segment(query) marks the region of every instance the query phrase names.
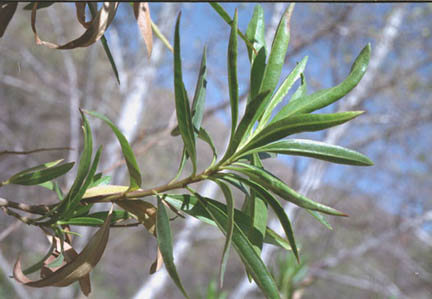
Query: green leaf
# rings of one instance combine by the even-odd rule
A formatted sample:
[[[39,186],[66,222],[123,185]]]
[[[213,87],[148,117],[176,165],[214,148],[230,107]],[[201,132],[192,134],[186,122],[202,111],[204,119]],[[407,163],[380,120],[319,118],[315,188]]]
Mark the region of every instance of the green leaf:
[[[238,16],[237,8],[235,11],[233,23],[232,22],[230,37],[228,47],[228,53],[227,55],[228,59],[227,63],[228,69],[228,82],[230,99],[231,113],[231,119],[232,123],[231,128],[231,140],[233,139],[236,126],[237,126],[239,97],[238,91],[237,66],[237,57],[238,51],[237,38]]]
[[[281,72],[284,62],[290,38],[290,25],[289,25],[291,14],[293,8],[291,4],[284,13],[277,28],[273,41],[267,65],[264,73],[264,77],[262,83],[260,87],[260,91],[269,90],[273,93],[279,81]]]
[[[180,35],[179,31],[181,14],[180,12],[177,19],[175,30],[174,47],[174,81],[175,97],[176,111],[179,129],[187,152],[192,161],[193,167],[193,172],[195,175],[196,169],[196,152],[194,131],[192,121],[191,113],[187,96],[184,86],[182,74],[181,56],[180,49]]]
[[[199,131],[198,137],[209,145],[212,151],[213,155],[212,165],[215,163],[217,158],[217,154],[215,146],[210,136],[206,130],[202,127],[201,127]]]
[[[51,255],[55,248],[56,243],[54,242],[53,242],[50,247],[46,255],[36,262],[36,263],[22,271],[26,275],[28,275],[37,271],[41,269],[44,265],[45,260],[47,260]]]
[[[234,247],[245,265],[247,269],[254,279],[257,284],[268,298],[280,298],[278,290],[274,281],[266,266],[259,256],[246,236],[239,227],[235,224],[232,239]],[[227,233],[225,228],[227,227],[228,217],[223,211],[204,198],[200,197],[198,202],[208,213],[213,219],[221,231],[225,234]]]
[[[255,98],[258,95],[263,78],[265,69],[266,69],[266,51],[264,47],[262,47],[258,52],[258,53],[255,59],[253,60],[250,73],[250,94],[248,100]]]
[[[301,75],[301,83],[299,87],[297,89],[292,96],[290,100],[290,103],[293,103],[301,99],[307,95],[307,85],[305,77],[303,73]]]
[[[185,290],[182,285],[175,266],[173,254],[172,235],[168,215],[165,207],[160,197],[158,195],[158,204],[156,226],[157,236],[157,240],[160,251],[163,258],[164,263],[169,274],[172,279],[176,285],[181,291],[185,297],[189,298]]]
[[[37,10],[38,9],[40,9],[48,7],[55,3],[56,2],[45,1],[47,2],[43,1],[45,2],[38,2]],[[23,10],[32,10],[33,8],[33,4],[35,3],[31,3],[27,4],[27,5],[23,7]],[[27,274],[26,272],[25,274]]]
[[[332,162],[334,163],[363,166],[369,166],[374,165],[372,161],[364,155],[355,151],[338,146],[332,145],[317,141],[301,139],[290,139],[275,142],[256,148],[255,148],[243,154],[246,155],[261,152],[268,152],[289,155],[305,156]]]
[[[250,191],[250,195],[247,206],[247,211],[249,216],[251,220],[251,224],[248,233],[248,237],[251,242],[256,250],[258,254],[261,254],[263,243],[265,236],[266,229],[268,216],[268,210],[266,201],[257,193],[255,189],[251,188]],[[262,163],[257,154],[252,155],[250,163],[258,167],[262,167]]]
[[[304,132],[317,131],[338,125],[348,121],[363,113],[363,111],[352,111],[348,112],[344,112],[328,114],[302,114],[291,116],[269,124],[258,134],[239,152],[243,153],[247,151],[279,140],[292,134]]]
[[[116,78],[116,79],[119,85],[120,83],[119,74],[113,57],[112,55],[106,38],[105,35],[102,35],[101,40],[104,50],[108,58]],[[97,12],[97,7],[94,7],[92,4],[94,3],[89,4],[91,5],[88,5],[93,18],[96,16]]]
[[[224,168],[231,170],[247,175],[252,180],[258,184],[278,195],[282,198],[295,204],[306,209],[315,210],[324,213],[332,215],[341,216],[347,216],[346,214],[339,211],[335,209],[322,204],[311,200],[301,195],[292,189],[288,186],[282,181],[278,178],[264,169],[260,168],[244,163],[237,162],[232,166],[228,166]]]
[[[227,218],[228,216],[227,226],[225,227],[226,235],[226,241],[224,246],[222,258],[220,266],[220,274],[219,279],[221,288],[223,287],[223,283],[225,271],[229,256],[229,250],[231,245],[233,232],[234,232],[234,202],[230,188],[221,180],[214,180],[218,185],[222,191],[226,200],[227,204]]]
[[[216,226],[216,224],[207,212],[198,203],[198,198],[192,195],[186,194],[179,195],[177,194],[164,194],[162,198],[177,209],[208,224]],[[264,242],[278,246],[287,250],[291,250],[290,244],[275,232],[267,227]],[[244,213],[235,208],[234,213],[234,221],[242,231],[246,234],[249,228],[249,217]],[[227,213],[227,206],[217,201],[207,198],[205,199],[217,207],[226,213]],[[219,175],[216,177],[231,183],[230,177],[227,177]]]
[[[4,184],[10,183],[20,185],[35,185],[44,183],[63,175],[69,171],[73,166],[75,162],[65,163],[60,165],[56,165],[64,160],[63,159],[51,162],[42,164],[20,172],[14,175],[5,182]]]
[[[138,164],[137,164],[135,156],[132,149],[124,135],[121,132],[114,124],[114,123],[105,116],[93,111],[83,110],[86,113],[90,115],[98,118],[104,121],[112,130],[116,136],[121,146],[122,152],[125,158],[130,177],[130,182],[128,191],[132,191],[138,189],[141,185],[141,175]]]
[[[200,67],[200,69],[194,95],[192,106],[192,122],[195,129],[199,131],[200,130],[205,108],[205,104],[206,90],[207,82],[206,75],[207,77],[206,54],[206,47],[204,47]]]
[[[305,210],[310,214],[318,221],[323,225],[330,230],[334,229],[332,227],[325,218],[324,216],[319,213],[319,212],[307,209]]]
[[[84,217],[77,217],[71,218],[67,220],[61,220],[57,221],[57,225],[65,225],[88,226],[102,226],[106,218],[106,217],[110,216],[108,212],[99,212],[93,213],[88,215]],[[130,219],[128,212],[121,210],[117,210],[113,212],[111,220],[111,225],[121,220],[125,220]]]
[[[102,173],[97,173],[93,178],[91,183],[88,188],[96,187],[97,186],[102,185],[106,185],[110,183],[112,179],[112,177],[110,176],[103,176]]]
[[[297,64],[290,74],[289,74],[271,99],[269,97],[268,104],[266,104],[266,109],[260,121],[260,125],[258,126],[257,131],[263,128],[270,118],[274,109],[283,99],[288,93],[291,87],[304,71],[308,59],[308,55],[302,59],[302,61]]]
[[[282,206],[264,187],[253,181],[249,180],[236,176],[237,179],[242,181],[247,184],[269,203],[279,220],[282,226],[289,241],[292,250],[298,262],[299,260],[298,252],[291,223]]]
[[[235,132],[233,137],[232,137],[227,150],[225,156],[222,161],[229,158],[234,154],[243,139],[244,140],[246,138],[252,129],[255,123],[258,119],[260,115],[264,112],[265,106],[263,99],[268,95],[270,91],[266,91],[259,94],[251,101],[247,104],[245,113],[239,124],[239,125]]]
[[[102,150],[102,146],[101,145],[95,155],[95,157],[89,171],[86,179],[79,191],[77,192],[72,196],[68,198],[68,205],[67,212],[61,215],[61,219],[67,219],[71,217],[76,209],[79,205],[82,198],[92,181],[98,165],[100,158]]]
[[[259,4],[255,4],[253,15],[248,25],[246,32],[246,36],[249,41],[257,51],[261,51],[262,48],[264,48],[264,57],[265,55],[265,21],[263,7]],[[255,55],[252,49],[248,48],[248,55],[251,62],[255,60]]]
[[[293,101],[289,103],[276,115],[272,121],[272,123],[288,116],[300,113],[308,113],[327,106],[340,99],[353,89],[360,81],[365,73],[369,62],[371,48],[369,44],[363,48],[363,49],[356,59],[352,66],[350,73],[344,81],[337,86],[319,91],[309,95],[307,95],[296,101]]]
[[[233,21],[229,15],[219,3],[215,2],[211,2],[209,3],[212,7],[222,18],[227,24],[231,26],[233,22]],[[249,41],[245,35],[239,30],[237,30],[238,35],[243,39],[248,49],[252,49],[252,51],[256,51],[253,47],[253,46]]]
[[[92,133],[87,119],[85,115],[81,111],[81,115],[83,120],[84,146],[83,151],[81,155],[80,162],[78,168],[76,177],[72,186],[66,196],[66,200],[62,203],[62,208],[67,208],[70,202],[76,195],[79,191],[88,173],[90,166],[91,162],[93,142],[92,137]]]
[[[185,165],[186,161],[188,157],[188,155],[184,146],[183,149],[182,154],[180,162],[179,167],[175,176],[171,181],[172,182],[176,181],[181,175]]]

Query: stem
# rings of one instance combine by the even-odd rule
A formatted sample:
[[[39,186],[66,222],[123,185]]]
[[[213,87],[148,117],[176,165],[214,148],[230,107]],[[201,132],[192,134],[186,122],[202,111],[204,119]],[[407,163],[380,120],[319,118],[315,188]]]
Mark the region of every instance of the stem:
[[[50,206],[44,205],[29,205],[22,203],[13,202],[3,198],[0,198],[0,207],[11,208],[17,209],[26,212],[34,214],[44,215],[45,214],[51,209]]]

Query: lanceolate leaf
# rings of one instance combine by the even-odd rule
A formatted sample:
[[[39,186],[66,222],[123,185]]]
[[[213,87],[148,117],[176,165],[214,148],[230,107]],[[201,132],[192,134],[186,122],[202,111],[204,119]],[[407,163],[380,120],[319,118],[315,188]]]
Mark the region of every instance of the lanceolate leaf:
[[[227,24],[231,26],[233,22],[233,21],[229,15],[219,3],[215,2],[211,2],[209,3],[212,7],[222,18]],[[253,47],[253,46],[249,41],[245,35],[239,30],[237,30],[238,34],[244,41],[248,49],[252,49],[252,51],[256,51]]]
[[[283,99],[288,93],[290,89],[295,82],[300,76],[300,75],[304,70],[309,56],[305,56],[300,63],[299,62],[290,74],[289,74],[271,99],[269,97],[268,104],[266,104],[266,109],[260,121],[260,125],[259,125],[257,130],[260,130],[267,123],[271,116],[274,109]]]
[[[174,178],[171,182],[173,182],[177,180],[181,175],[185,165],[186,161],[188,157],[188,155],[184,146],[183,149],[182,154],[180,162],[179,167],[176,174]]]
[[[285,11],[281,19],[275,34],[272,45],[267,65],[265,71],[263,80],[259,91],[270,90],[273,92],[277,85],[279,81],[281,72],[284,62],[290,38],[290,30],[289,25],[291,14],[293,8],[291,3],[289,8]]]
[[[251,188],[247,208],[247,212],[251,220],[251,221],[248,233],[248,237],[251,242],[259,255],[261,254],[263,243],[265,236],[266,229],[268,216],[268,209],[266,201],[262,197],[255,189]],[[258,167],[263,167],[262,163],[257,154],[253,154],[250,163]]]
[[[102,120],[111,128],[119,141],[121,146],[122,152],[125,158],[130,177],[130,181],[129,190],[130,191],[138,189],[141,185],[141,174],[133,151],[126,138],[116,126],[105,116],[95,112],[86,110],[82,110],[86,113]]]
[[[239,124],[239,125],[234,134],[232,138],[223,160],[230,158],[240,144],[242,140],[246,138],[252,129],[255,123],[264,111],[266,107],[264,105],[263,99],[268,95],[270,91],[266,91],[259,94],[251,101],[247,104],[245,113]]]
[[[270,143],[296,133],[321,130],[341,124],[354,118],[363,113],[362,111],[352,111],[348,112],[344,112],[329,114],[302,114],[296,115],[282,119],[276,122],[273,122],[266,127],[258,134],[243,148],[242,153],[247,151]]]
[[[15,12],[17,7],[17,3],[6,3],[8,4],[1,3],[0,6],[0,39],[4,34],[6,30],[6,29],[10,22]]]
[[[332,145],[317,141],[301,139],[291,139],[274,142],[249,151],[243,154],[246,155],[252,153],[263,152],[267,152],[290,155],[294,155],[310,157],[335,163],[344,164],[364,166],[369,166],[373,165],[373,162],[361,153],[338,146]]]
[[[256,57],[253,61],[251,66],[250,81],[250,94],[248,100],[250,100],[254,98],[258,95],[262,81],[265,69],[266,69],[266,51],[264,47],[261,47]]]
[[[207,82],[206,75],[207,77],[206,54],[206,47],[204,47],[200,67],[199,73],[192,105],[192,121],[193,125],[196,130],[200,130],[204,112],[205,104],[206,90]]]
[[[107,39],[106,39],[105,35],[102,35],[100,40],[103,46],[105,52],[108,58],[112,68],[118,84],[120,84],[120,81],[118,71],[113,57],[109,48]],[[97,13],[97,3],[89,3],[89,9],[91,13],[93,18],[95,18]]]
[[[280,298],[278,290],[274,281],[266,266],[261,259],[246,236],[239,227],[235,224],[232,239],[235,248],[249,272],[252,276],[260,288],[268,298]],[[228,215],[204,198],[200,198],[198,201],[213,219],[221,231],[225,234],[228,220]]]
[[[261,48],[264,47],[264,54],[265,52],[265,25],[264,12],[262,6],[259,4],[255,4],[253,15],[248,25],[246,32],[246,36],[249,41],[257,51],[261,51]],[[248,53],[249,59],[252,63],[255,58],[255,54],[252,49],[248,48]]]
[[[109,226],[111,219],[111,212],[106,219],[104,224],[93,236],[89,242],[79,255],[64,266],[42,279],[35,281],[31,280],[25,276],[21,269],[21,260],[19,257],[14,267],[14,278],[21,283],[31,287],[38,287],[54,286],[61,287],[69,285],[88,274],[95,266],[99,261],[105,249],[109,235]]]
[[[55,178],[63,175],[69,171],[73,166],[74,162],[67,163],[59,165],[56,165],[63,160],[63,159],[52,162],[43,164],[40,165],[21,172],[14,175],[8,180],[4,184],[8,183],[22,185],[35,185],[47,182]]]
[[[166,268],[170,276],[173,280],[177,287],[178,287],[185,297],[189,298],[185,290],[182,285],[175,266],[174,261],[173,252],[172,235],[168,215],[165,207],[160,197],[158,195],[158,206],[156,220],[156,228],[158,245],[160,249]]]
[[[279,202],[262,186],[255,182],[238,176],[235,177],[242,181],[250,186],[254,190],[263,198],[267,201],[274,211],[279,219],[282,226],[289,241],[290,245],[297,260],[299,260],[298,252],[291,223],[283,208]]]
[[[278,178],[265,170],[248,164],[238,162],[231,166],[225,168],[236,171],[246,175],[255,182],[260,185],[278,195],[282,198],[295,204],[306,209],[315,210],[324,213],[332,215],[341,216],[347,216],[347,215],[335,209],[316,202],[309,199],[301,195],[292,189],[288,186],[282,181]]]
[[[202,127],[201,127],[199,131],[198,137],[209,145],[212,150],[213,156],[213,157],[212,163],[213,165],[217,158],[217,154],[215,146],[210,136],[206,130]]]
[[[216,224],[207,212],[198,203],[198,198],[192,195],[185,194],[181,195],[167,194],[163,195],[164,200],[170,203],[174,207],[202,221],[211,225],[216,225]],[[291,250],[290,244],[287,241],[272,230],[267,227],[264,242],[281,247],[287,250]],[[235,208],[234,213],[234,220],[236,224],[242,230],[244,234],[247,234],[250,220],[248,216]],[[207,198],[205,199],[210,202],[215,206],[227,213],[227,206],[217,201]],[[231,183],[230,178],[219,176],[217,177]]]
[[[184,86],[182,74],[181,56],[180,49],[180,35],[179,31],[181,14],[179,14],[176,22],[174,44],[174,85],[175,93],[176,113],[180,132],[187,152],[192,161],[194,174],[196,171],[196,152],[194,132],[191,113],[187,96]]]
[[[229,250],[231,245],[232,237],[234,229],[234,202],[230,188],[221,180],[214,180],[218,185],[222,191],[225,197],[227,204],[227,218],[228,216],[227,227],[225,228],[226,234],[226,241],[224,246],[222,258],[220,266],[220,274],[219,279],[221,289],[223,285],[224,276],[229,255]]]
[[[343,97],[355,87],[359,83],[366,71],[369,61],[371,48],[369,44],[363,48],[363,49],[353,64],[349,75],[343,82],[336,86],[328,89],[321,90],[315,93],[305,96],[297,101],[293,101],[287,104],[274,118],[271,122],[275,122],[290,115],[301,113],[308,113],[322,108],[327,106]]]
[[[84,146],[77,172],[76,177],[72,186],[66,196],[59,207],[60,209],[60,216],[62,216],[65,211],[73,212],[69,210],[72,201],[76,196],[80,190],[84,181],[88,174],[90,168],[92,153],[93,142],[92,137],[92,133],[87,119],[85,115],[81,112],[82,117],[84,125],[83,124],[84,142]]]
[[[227,64],[228,68],[228,82],[230,99],[231,111],[231,118],[232,122],[231,127],[231,139],[233,139],[235,130],[237,125],[238,115],[238,111],[239,97],[238,90],[237,67],[237,54],[238,50],[237,39],[238,15],[237,9],[235,11],[234,19],[231,28],[231,32],[228,47],[228,55],[227,53],[228,60]]]
[[[96,212],[98,213],[93,213],[86,216],[81,217],[77,217],[71,218],[67,220],[61,220],[57,221],[57,225],[65,225],[88,226],[101,226],[104,224],[105,220],[109,215],[109,212]],[[112,211],[111,221],[110,225],[123,220],[131,219],[131,215],[127,212],[122,210]]]
[[[299,87],[297,89],[292,96],[290,100],[290,103],[293,103],[301,99],[306,96],[307,92],[307,85],[305,77],[303,73],[301,75],[301,83]]]
[[[332,230],[332,228],[331,226],[325,218],[324,216],[319,213],[319,212],[307,209],[307,212],[310,214],[318,221],[323,225],[330,230]]]
[[[73,196],[68,198],[68,211],[65,215],[61,215],[62,220],[63,219],[68,219],[73,213],[78,206],[89,185],[91,184],[93,177],[96,172],[97,167],[99,162],[102,150],[102,146],[101,145],[95,155],[95,157],[89,172],[86,179],[84,183],[77,193]]]

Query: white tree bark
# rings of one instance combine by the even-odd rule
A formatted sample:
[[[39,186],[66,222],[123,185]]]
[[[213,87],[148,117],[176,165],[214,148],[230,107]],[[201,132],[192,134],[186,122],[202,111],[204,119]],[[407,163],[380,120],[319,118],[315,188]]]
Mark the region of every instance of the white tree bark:
[[[392,48],[393,42],[396,37],[404,16],[405,10],[405,6],[397,6],[390,15],[381,33],[376,46],[372,53],[367,73],[355,89],[344,99],[340,102],[339,111],[345,111],[360,104],[364,100],[363,96],[370,87],[378,73],[379,68]],[[299,192],[306,195],[312,191],[316,190],[320,187],[326,168],[326,164],[321,161],[315,160],[308,165],[303,178]],[[257,288],[256,283],[250,283],[245,276],[233,293],[231,298],[245,298],[249,292]],[[341,138],[349,127],[349,123],[330,129],[324,142],[332,144],[336,144]],[[262,253],[262,259],[267,262],[276,248],[273,246],[264,246]],[[298,207],[287,203],[285,210],[290,219],[293,219]],[[275,228],[278,233],[283,233],[281,227],[275,219],[270,222],[269,226]]]

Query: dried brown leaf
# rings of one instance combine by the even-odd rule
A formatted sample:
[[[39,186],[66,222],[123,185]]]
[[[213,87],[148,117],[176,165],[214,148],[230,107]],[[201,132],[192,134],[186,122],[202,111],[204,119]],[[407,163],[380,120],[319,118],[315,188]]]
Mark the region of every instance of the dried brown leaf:
[[[89,28],[92,21],[93,21],[93,17],[90,21],[86,22],[85,19],[85,14],[86,2],[76,2],[75,4],[76,8],[76,12],[77,18],[81,25],[83,25],[83,27],[87,29]]]
[[[15,12],[17,7],[17,3],[10,3],[0,2],[0,38],[4,35],[5,31],[11,20]]]
[[[150,203],[142,200],[122,200],[115,203],[128,212],[136,216],[141,224],[142,223],[149,232],[154,235],[155,234],[156,214],[157,208]]]
[[[94,43],[101,38],[106,30],[113,20],[118,7],[119,2],[104,2],[101,8],[98,12],[96,16],[92,20],[84,34],[78,38],[67,43],[63,45],[59,45],[51,42],[43,41],[38,36],[36,28],[36,24],[37,2],[35,2],[33,6],[31,17],[31,26],[34,33],[35,40],[36,44],[46,46],[50,48],[59,49],[73,49],[79,47],[85,47],[89,46]]]
[[[66,241],[63,245],[64,247],[64,260],[63,264],[59,267],[53,268],[45,267],[49,264],[57,257],[61,250],[61,241],[58,237],[54,237],[56,243],[55,246],[57,253],[52,254],[44,263],[44,267],[41,268],[41,277],[43,278],[58,270],[62,266],[67,263],[71,262],[79,255],[71,245],[71,235],[66,233],[65,235]],[[86,273],[86,275],[79,279],[80,288],[83,294],[87,296],[91,293],[91,288],[90,275]],[[51,243],[53,242],[53,237],[50,235],[46,235]],[[65,231],[69,231],[69,227],[65,227]]]
[[[150,57],[152,52],[152,46],[153,42],[151,22],[151,18],[150,13],[149,6],[147,2],[134,2],[133,8],[134,10],[135,17],[136,17],[139,28],[144,39],[148,54],[148,57]]]
[[[152,274],[153,274],[158,271],[159,271],[163,264],[163,258],[159,248],[158,246],[157,251],[157,256],[155,262],[151,265],[149,273]]]
[[[39,280],[35,281],[30,280],[22,271],[21,258],[19,257],[14,267],[14,278],[19,282],[31,287],[41,287],[52,286],[63,287],[83,278],[83,284],[85,283],[84,279],[86,277],[99,261],[105,249],[109,236],[109,231],[113,207],[111,209],[103,225],[93,236],[81,253],[76,255],[70,250],[68,252],[66,264],[57,269],[51,269],[51,273],[47,273],[47,276]],[[89,286],[84,286],[83,293],[89,292]],[[60,240],[54,240],[57,242]]]

